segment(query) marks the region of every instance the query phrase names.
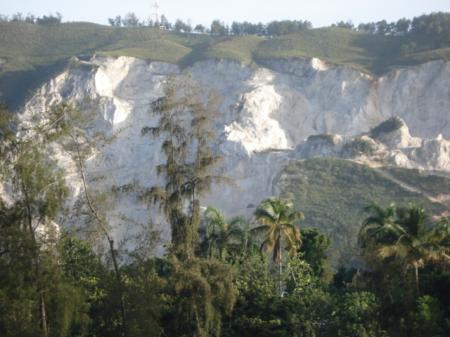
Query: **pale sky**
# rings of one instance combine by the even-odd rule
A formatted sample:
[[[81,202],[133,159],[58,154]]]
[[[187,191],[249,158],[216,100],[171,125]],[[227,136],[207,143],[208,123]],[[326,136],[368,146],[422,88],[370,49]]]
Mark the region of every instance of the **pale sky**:
[[[179,17],[185,21],[190,19],[193,24],[200,24],[209,25],[213,19],[219,19],[229,24],[233,21],[268,22],[274,20],[291,19],[310,20],[315,27],[326,26],[341,20],[346,21],[350,20],[356,24],[364,22],[384,20],[393,21],[403,17],[411,18],[422,14],[440,11],[450,12],[450,0],[304,0],[159,0],[161,14],[165,14],[172,23]],[[0,14],[9,15],[17,12],[32,13],[39,16],[53,12],[61,12],[64,21],[87,21],[106,24],[109,17],[134,12],[141,18],[149,18],[153,11],[152,6],[153,0],[10,0],[0,0]]]

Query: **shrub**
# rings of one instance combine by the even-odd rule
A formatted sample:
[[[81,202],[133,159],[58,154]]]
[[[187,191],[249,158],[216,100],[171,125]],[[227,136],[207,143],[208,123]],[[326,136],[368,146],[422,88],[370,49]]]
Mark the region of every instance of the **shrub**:
[[[402,120],[398,117],[393,117],[383,122],[376,127],[374,128],[370,131],[370,135],[372,138],[376,138],[381,136],[381,135],[385,133],[389,133],[397,130],[401,128],[404,124]]]
[[[344,145],[343,151],[344,155],[346,155],[352,157],[361,155],[365,155],[369,156],[373,154],[375,150],[374,146],[373,145],[369,140],[360,138],[358,138]]]

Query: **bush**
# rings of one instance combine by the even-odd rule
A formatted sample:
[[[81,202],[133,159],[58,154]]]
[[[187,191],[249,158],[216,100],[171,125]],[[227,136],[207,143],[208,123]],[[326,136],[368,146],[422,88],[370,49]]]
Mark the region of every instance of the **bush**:
[[[336,135],[330,134],[320,134],[316,135],[313,135],[309,136],[307,140],[308,142],[317,141],[325,141],[329,143],[331,145],[336,145],[337,143],[336,139]]]
[[[379,324],[379,317],[380,305],[378,300],[374,294],[370,292],[363,291],[359,292],[350,292],[338,297],[337,310],[335,319],[336,325],[336,336],[341,337],[346,337],[350,336],[359,337],[372,337],[383,336],[385,335]]]
[[[344,155],[348,156],[353,157],[361,155],[365,155],[369,156],[373,154],[375,150],[374,146],[373,145],[369,140],[360,138],[358,138],[354,140],[353,141],[346,144],[343,149]]]
[[[443,315],[441,311],[439,301],[435,298],[426,294],[425,296],[419,297],[417,301],[417,306],[415,314],[414,313],[413,324],[414,329],[413,332],[414,336],[435,336],[439,335],[442,331],[440,324],[444,321],[443,319]]]
[[[373,139],[374,138],[380,137],[383,133],[389,133],[397,130],[401,128],[404,124],[402,120],[398,117],[393,117],[383,122],[376,127],[370,131],[370,135]]]

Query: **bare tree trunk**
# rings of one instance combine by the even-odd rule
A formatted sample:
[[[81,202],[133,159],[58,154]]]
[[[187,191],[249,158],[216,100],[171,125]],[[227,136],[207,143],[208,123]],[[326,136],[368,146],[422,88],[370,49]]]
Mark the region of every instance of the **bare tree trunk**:
[[[37,290],[39,298],[39,303],[40,323],[42,331],[44,337],[48,337],[48,332],[47,313],[44,294],[39,280],[40,272],[40,264],[39,259],[40,251],[33,226],[32,212],[31,209],[27,191],[23,183],[21,187],[23,194],[25,198],[25,206],[27,213],[27,221],[28,229],[31,239],[33,243],[34,256],[32,257],[34,265],[34,272],[38,288]]]
[[[118,264],[116,255],[114,247],[114,242],[112,239],[108,238],[109,246],[116,278],[116,281],[119,288],[120,304],[122,323],[122,335],[125,337],[127,336],[127,330],[128,332],[126,317],[126,312],[125,307],[123,287],[120,270]]]
[[[282,256],[281,243],[281,239],[279,245],[279,289],[280,297],[283,297],[282,280]]]
[[[47,337],[48,335],[47,316],[46,311],[45,298],[43,293],[41,291],[40,298],[40,304],[41,322],[41,326],[43,334],[44,337]]]
[[[416,293],[418,297],[420,295],[419,280],[419,271],[417,266],[414,267],[415,277]]]
[[[90,210],[97,222],[101,230],[105,236],[107,240],[109,245],[109,249],[113,264],[120,300],[120,305],[122,325],[122,336],[127,337],[127,328],[126,311],[125,307],[123,286],[119,267],[118,265],[116,253],[114,247],[114,241],[111,237],[102,217],[98,213],[90,197],[88,190],[84,168],[78,142],[72,135],[72,138],[76,144],[77,156],[77,160],[83,185],[83,189],[88,206]]]

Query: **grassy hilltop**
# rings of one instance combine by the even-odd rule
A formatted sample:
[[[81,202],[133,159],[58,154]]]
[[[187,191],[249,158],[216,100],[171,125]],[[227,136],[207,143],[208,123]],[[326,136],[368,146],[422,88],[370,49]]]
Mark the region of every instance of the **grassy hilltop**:
[[[107,56],[130,56],[148,60],[169,62],[184,67],[205,59],[231,59],[248,65],[262,63],[268,59],[277,58],[318,57],[330,63],[350,66],[368,73],[381,74],[394,66],[415,64],[435,59],[450,59],[450,48],[435,48],[429,40],[408,36],[386,36],[369,34],[342,28],[322,28],[306,30],[293,34],[271,37],[264,37],[255,35],[239,36],[216,36],[204,34],[188,34],[160,30],[150,27],[113,27],[81,22],[67,23],[52,25],[43,25],[14,22],[0,22],[0,91],[5,101],[15,110],[35,88],[65,67],[69,59],[74,56],[88,58],[95,54]],[[414,54],[405,52],[410,44],[416,45]]]
[[[298,33],[270,38],[255,36],[214,36],[199,34],[183,34],[146,27],[129,28],[104,26],[90,23],[67,23],[46,26],[11,22],[0,24],[0,58],[6,61],[2,68],[2,72],[28,70],[38,66],[49,65],[74,56],[89,56],[95,53],[114,56],[122,55],[180,64],[186,66],[196,61],[208,58],[222,58],[233,59],[247,64],[268,58],[303,57],[318,57],[332,63],[350,65],[369,72],[380,73],[395,65],[408,64],[439,58],[450,59],[450,48],[435,49],[425,41],[413,41],[421,47],[418,52],[411,54],[402,53],[401,47],[411,41],[411,37],[401,37],[373,35],[342,28],[321,28],[302,31]]]
[[[450,48],[435,48],[430,41],[409,36],[386,36],[369,34],[342,28],[322,28],[306,30],[293,34],[271,37],[264,37],[255,35],[239,36],[215,36],[204,34],[188,34],[164,31],[149,27],[112,27],[89,23],[66,23],[55,25],[44,25],[10,22],[0,22],[0,91],[11,109],[16,109],[34,89],[64,68],[70,58],[74,56],[88,58],[95,54],[107,56],[130,56],[148,60],[161,61],[177,64],[184,67],[205,59],[230,59],[250,65],[261,63],[268,59],[277,58],[318,57],[330,63],[350,66],[368,73],[381,74],[394,66],[415,64],[435,59],[450,60]],[[405,47],[412,43],[416,46],[414,53],[407,53]]]

